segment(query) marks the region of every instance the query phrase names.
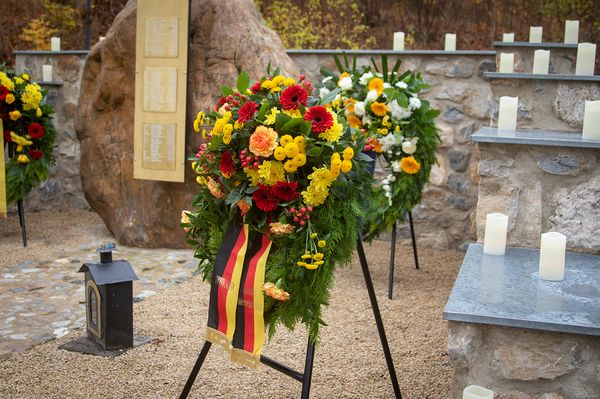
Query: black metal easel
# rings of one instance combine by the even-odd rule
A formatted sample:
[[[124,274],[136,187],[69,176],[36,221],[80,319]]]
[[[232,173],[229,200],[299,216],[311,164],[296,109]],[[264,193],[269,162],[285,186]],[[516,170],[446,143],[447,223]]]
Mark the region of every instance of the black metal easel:
[[[393,283],[395,263],[395,255],[397,227],[395,222],[392,228],[391,244],[390,259],[390,264],[388,280],[388,299],[392,300],[393,294]],[[416,240],[412,216],[412,212],[410,210],[408,213],[412,243],[415,266],[416,269],[420,269],[419,265],[417,249]]]
[[[371,305],[374,315],[386,361],[396,399],[401,399],[402,397],[384,327],[374,289],[363,246],[359,238],[357,245],[357,250]],[[308,341],[305,364],[303,373],[297,371],[262,354],[259,361],[264,364],[302,383],[301,399],[309,399],[313,367],[315,348],[309,337]],[[212,344],[206,340],[182,391],[179,398],[183,399],[187,398],[196,378]]]
[[[23,246],[27,248],[27,239],[25,219],[25,215],[23,203],[23,200],[18,200],[17,203],[18,212],[20,225],[21,226]],[[16,156],[15,149],[12,145],[8,145],[8,149],[9,158]]]

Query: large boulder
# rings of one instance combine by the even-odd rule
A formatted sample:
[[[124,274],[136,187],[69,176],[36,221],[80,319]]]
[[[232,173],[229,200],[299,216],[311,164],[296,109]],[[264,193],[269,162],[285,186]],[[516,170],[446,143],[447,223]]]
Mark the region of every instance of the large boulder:
[[[179,226],[180,210],[189,208],[196,186],[192,169],[186,168],[185,184],[133,179],[134,108],[136,1],[131,0],[116,18],[104,41],[99,42],[90,52],[84,70],[78,110],[77,134],[81,143],[81,179],[85,195],[90,205],[101,217],[120,243],[127,245],[150,247],[185,247],[184,235]],[[197,111],[212,108],[219,95],[221,84],[234,85],[238,74],[244,70],[257,79],[262,76],[268,63],[281,68],[284,74],[297,75],[296,67],[287,55],[279,37],[266,27],[252,0],[192,0],[190,17],[189,86],[187,97],[188,126],[192,126],[192,121]],[[197,134],[188,134],[185,152],[192,154],[199,144]]]

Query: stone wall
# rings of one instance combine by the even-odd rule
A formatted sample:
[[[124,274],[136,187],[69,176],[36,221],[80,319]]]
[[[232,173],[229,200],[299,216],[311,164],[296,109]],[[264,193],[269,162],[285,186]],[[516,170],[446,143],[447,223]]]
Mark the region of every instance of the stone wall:
[[[478,177],[476,173],[478,158],[475,144],[468,139],[479,127],[489,125],[493,103],[489,80],[483,79],[483,72],[494,70],[495,52],[459,51],[452,53],[437,51],[407,51],[398,53],[389,53],[389,65],[393,64],[397,56],[403,60],[401,70],[409,69],[421,72],[432,87],[424,96],[443,113],[438,120],[442,142],[438,155],[439,164],[433,168],[430,183],[425,191],[422,203],[414,209],[413,213],[418,244],[441,249],[456,248],[475,239],[475,211],[477,199]],[[81,78],[86,52],[17,52],[17,70],[30,72],[34,80],[41,78],[42,65],[48,63],[53,65],[55,81],[63,83],[50,86],[49,102],[57,109],[55,122],[58,132],[56,147],[57,165],[48,181],[32,193],[27,201],[27,208],[31,210],[51,209],[58,206],[71,207],[87,207],[79,177],[79,143],[74,133],[74,112],[78,101]],[[313,83],[317,83],[321,78],[319,70],[322,65],[334,70],[333,50],[289,50],[288,54]],[[358,65],[369,64],[371,56],[379,62],[382,51],[357,51],[347,53],[358,57]],[[409,230],[407,225],[399,227],[399,237],[409,238]]]
[[[451,364],[454,370],[453,398],[460,399],[463,386],[475,384],[487,387],[495,392],[494,399],[589,399],[600,398],[600,345],[597,337],[584,335],[563,333],[450,321],[449,325],[448,352]]]
[[[47,101],[55,110],[54,122],[57,132],[54,153],[56,160],[56,164],[51,170],[49,179],[38,188],[33,190],[24,202],[27,210],[32,211],[48,210],[58,207],[83,208],[90,208],[83,194],[79,172],[80,162],[80,145],[75,132],[75,117],[78,101],[83,67],[88,52],[81,51],[44,52],[16,52],[16,69],[18,73],[27,72],[33,81],[42,81],[42,65],[52,65],[53,71],[53,82],[43,82],[42,87],[48,91]]]
[[[413,211],[418,244],[439,249],[457,248],[469,241],[475,236],[474,225],[478,186],[477,166],[478,158],[476,147],[468,138],[480,127],[489,125],[492,94],[489,81],[483,78],[483,72],[495,70],[495,52],[459,51],[452,53],[440,51],[406,51],[398,53],[388,53],[390,68],[398,57],[402,60],[401,71],[409,69],[420,72],[432,87],[423,96],[443,112],[437,120],[442,143],[437,155],[439,164],[432,169],[430,183],[425,190],[422,202]],[[289,50],[288,54],[314,84],[322,78],[319,71],[321,66],[337,71],[332,54],[341,55],[341,51]],[[371,57],[380,62],[382,51],[354,51],[346,54],[357,56],[357,65],[369,65]],[[399,229],[400,237],[409,237],[409,230],[407,224]]]

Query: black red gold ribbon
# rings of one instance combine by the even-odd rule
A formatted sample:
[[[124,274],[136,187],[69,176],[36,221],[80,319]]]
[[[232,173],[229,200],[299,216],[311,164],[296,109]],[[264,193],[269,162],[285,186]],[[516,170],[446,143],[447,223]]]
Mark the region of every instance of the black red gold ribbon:
[[[2,120],[0,118],[0,217],[2,218],[6,217],[7,212],[6,191],[5,163],[4,152],[5,151],[4,144],[4,133]]]

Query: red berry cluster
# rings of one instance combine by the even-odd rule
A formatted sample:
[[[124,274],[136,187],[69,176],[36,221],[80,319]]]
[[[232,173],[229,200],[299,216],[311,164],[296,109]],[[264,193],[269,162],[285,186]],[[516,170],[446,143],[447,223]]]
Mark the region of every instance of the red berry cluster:
[[[310,213],[312,212],[313,208],[310,206],[306,207],[303,207],[298,210],[294,208],[290,208],[290,212],[293,217],[293,222],[298,223],[302,226],[306,225],[306,220],[310,220]]]
[[[368,138],[366,143],[364,147],[365,152],[366,151],[370,151],[374,150],[375,146],[375,140],[377,139],[372,138]]]
[[[305,80],[305,75],[303,74],[302,73],[299,77],[299,83],[303,86],[306,91],[310,93],[313,91],[313,87],[310,81]]]
[[[197,157],[195,158],[201,158],[204,154],[206,150],[207,146],[204,142],[203,144],[200,145],[198,151],[195,156]]]
[[[226,111],[230,110],[232,106],[240,106],[240,100],[245,101],[248,97],[244,94],[240,94],[240,91],[235,90],[233,95],[229,95],[226,97],[221,97],[215,107],[216,112],[223,106]]]
[[[259,162],[260,160],[258,156],[252,156],[254,155],[248,153],[248,151],[244,149],[240,153],[240,158],[242,165],[242,167],[257,170],[259,167]]]

